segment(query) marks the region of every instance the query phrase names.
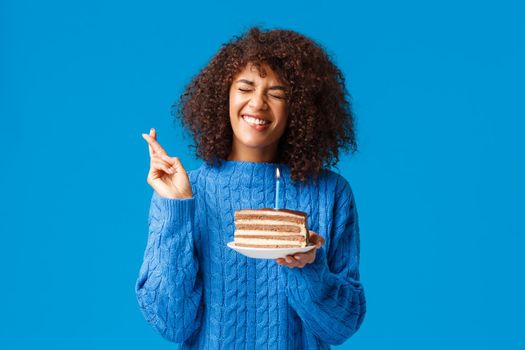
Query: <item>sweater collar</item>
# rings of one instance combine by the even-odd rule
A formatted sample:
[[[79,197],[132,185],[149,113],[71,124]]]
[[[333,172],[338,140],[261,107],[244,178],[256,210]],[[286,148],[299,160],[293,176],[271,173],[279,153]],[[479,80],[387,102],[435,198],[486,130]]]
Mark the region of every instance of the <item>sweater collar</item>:
[[[289,176],[290,171],[288,165],[283,163],[263,162],[252,162],[232,160],[222,160],[220,165],[214,166],[205,164],[205,166],[216,169],[215,170],[233,175],[238,174],[238,175],[245,174],[261,175],[266,174],[270,176],[275,176],[275,172],[277,167],[279,168],[281,175],[281,179]]]

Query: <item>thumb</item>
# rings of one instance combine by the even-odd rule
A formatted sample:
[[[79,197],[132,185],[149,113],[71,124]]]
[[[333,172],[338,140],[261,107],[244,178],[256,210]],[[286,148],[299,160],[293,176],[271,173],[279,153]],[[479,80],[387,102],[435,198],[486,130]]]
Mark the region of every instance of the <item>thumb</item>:
[[[320,248],[323,244],[324,246],[324,238],[313,231],[309,231],[309,241],[317,246],[317,248]]]

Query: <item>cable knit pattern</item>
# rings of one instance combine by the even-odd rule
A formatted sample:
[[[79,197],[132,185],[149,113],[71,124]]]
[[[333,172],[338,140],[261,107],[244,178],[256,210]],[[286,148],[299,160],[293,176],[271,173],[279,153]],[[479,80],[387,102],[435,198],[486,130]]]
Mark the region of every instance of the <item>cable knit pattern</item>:
[[[359,274],[359,228],[355,201],[349,184],[343,177],[331,171],[324,171],[316,184],[291,183],[289,168],[281,164],[281,189],[279,201],[285,208],[307,212],[309,228],[325,237],[325,245],[317,251],[316,260],[302,269],[276,265],[274,260],[250,259],[228,248],[226,244],[234,239],[234,211],[240,209],[274,207],[276,164],[227,161],[218,166],[204,165],[189,174],[194,196],[192,199],[167,199],[153,193],[149,215],[149,234],[143,262],[135,288],[140,307],[147,321],[167,339],[180,344],[182,349],[328,349],[330,344],[341,344],[360,328],[366,311],[365,297]]]

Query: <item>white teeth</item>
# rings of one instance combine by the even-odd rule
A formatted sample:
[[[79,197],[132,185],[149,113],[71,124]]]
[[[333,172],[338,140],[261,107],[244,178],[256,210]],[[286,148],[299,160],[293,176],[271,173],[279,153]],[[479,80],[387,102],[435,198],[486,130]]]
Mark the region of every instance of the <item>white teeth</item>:
[[[248,122],[249,123],[260,125],[265,125],[271,123],[268,121],[264,120],[244,115],[246,116],[242,116],[244,120]]]

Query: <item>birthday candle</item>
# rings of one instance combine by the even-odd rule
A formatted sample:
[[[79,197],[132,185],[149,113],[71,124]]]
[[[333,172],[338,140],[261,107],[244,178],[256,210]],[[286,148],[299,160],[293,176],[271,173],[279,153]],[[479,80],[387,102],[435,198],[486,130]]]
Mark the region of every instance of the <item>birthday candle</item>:
[[[276,182],[275,201],[275,208],[276,210],[279,209],[279,199],[280,181],[280,175],[279,168],[276,168]]]

